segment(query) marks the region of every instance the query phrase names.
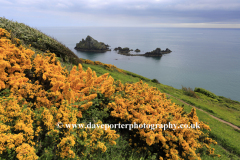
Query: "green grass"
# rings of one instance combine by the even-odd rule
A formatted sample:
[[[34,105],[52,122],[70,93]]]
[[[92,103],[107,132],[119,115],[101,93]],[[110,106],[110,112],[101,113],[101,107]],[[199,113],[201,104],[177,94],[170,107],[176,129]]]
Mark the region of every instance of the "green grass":
[[[199,99],[193,98],[189,96],[184,95],[180,92],[173,94],[170,92],[169,94],[173,95],[176,97],[190,104],[202,109],[219,118],[229,122],[239,127],[240,127],[240,104],[236,103],[232,103],[224,101],[222,101],[222,102],[215,99],[210,98],[200,93],[198,93],[196,94],[200,97]]]

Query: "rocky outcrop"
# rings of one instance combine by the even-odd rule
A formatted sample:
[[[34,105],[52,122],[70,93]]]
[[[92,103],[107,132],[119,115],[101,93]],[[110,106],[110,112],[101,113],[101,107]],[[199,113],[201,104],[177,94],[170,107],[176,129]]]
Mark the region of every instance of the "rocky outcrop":
[[[122,50],[122,48],[120,47],[118,47],[113,50],[115,51]]]
[[[156,49],[150,52],[146,52],[145,54],[134,54],[128,53],[133,50],[129,50],[129,48],[127,47],[124,48],[118,47],[114,49],[114,51],[118,51],[118,54],[120,54],[128,56],[140,56],[155,57],[160,57],[164,54],[166,54],[172,52],[171,50],[167,48],[166,50],[161,50],[160,48],[156,48]],[[140,50],[138,49],[136,49],[135,52],[140,52]]]
[[[162,50],[162,54],[165,54],[173,52],[169,49],[167,48],[166,48],[166,50]]]
[[[133,51],[131,50],[127,47],[124,48],[118,47],[114,49],[114,51],[118,51],[118,53],[124,55],[128,55],[130,51]]]
[[[143,55],[148,56],[162,56],[162,54],[166,54],[172,52],[172,51],[167,48],[166,50],[161,50],[160,48],[156,48],[156,49],[150,52],[147,52]]]
[[[87,36],[85,40],[83,39],[78,43],[76,45],[75,49],[80,51],[84,51],[99,52],[103,52],[110,51],[109,47],[108,49],[109,45],[104,44],[103,42],[99,42],[91,37],[92,36]]]
[[[122,48],[122,49],[118,51],[124,53],[129,53],[130,51],[128,47],[124,47],[126,48]]]
[[[150,55],[155,56],[162,56],[161,49],[160,48],[156,48],[156,49],[150,52],[146,52],[145,55],[148,56]]]
[[[135,52],[140,52],[140,50],[138,49],[136,49]]]

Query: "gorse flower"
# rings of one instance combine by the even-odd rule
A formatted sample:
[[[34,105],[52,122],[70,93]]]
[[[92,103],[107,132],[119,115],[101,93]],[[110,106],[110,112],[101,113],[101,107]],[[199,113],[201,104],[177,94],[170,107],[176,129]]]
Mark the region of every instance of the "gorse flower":
[[[94,61],[94,62],[90,60],[87,60],[81,59],[82,62],[87,64],[98,65],[104,66],[106,69],[111,71],[115,70],[122,73],[126,73],[121,69],[117,68],[115,65],[109,64],[105,64],[101,62],[97,61]]]
[[[23,144],[16,148],[17,157],[16,155],[16,157],[20,160],[34,160],[38,159],[38,156],[36,156],[35,149],[28,144],[27,143],[23,143]]]

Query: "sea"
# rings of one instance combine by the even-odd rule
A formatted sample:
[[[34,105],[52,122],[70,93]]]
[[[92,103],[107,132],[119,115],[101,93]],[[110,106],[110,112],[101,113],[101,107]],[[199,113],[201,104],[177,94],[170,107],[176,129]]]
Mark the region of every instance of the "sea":
[[[107,64],[112,64],[119,68],[138,74],[151,79],[156,79],[161,83],[179,89],[183,86],[193,88],[198,87],[206,89],[214,93],[219,96],[223,96],[230,99],[240,101],[240,29],[225,29],[193,28],[150,28],[116,27],[39,27],[38,29],[47,35],[52,37],[64,44],[76,54],[80,58],[89,59],[93,61],[100,61]],[[109,45],[111,50],[104,53],[97,53],[76,51],[74,48],[78,42],[85,38],[89,35],[98,41]],[[169,48],[172,52],[161,57],[126,56],[118,54],[113,49],[116,47],[128,47],[133,50],[140,49],[142,54],[159,48],[164,49]]]

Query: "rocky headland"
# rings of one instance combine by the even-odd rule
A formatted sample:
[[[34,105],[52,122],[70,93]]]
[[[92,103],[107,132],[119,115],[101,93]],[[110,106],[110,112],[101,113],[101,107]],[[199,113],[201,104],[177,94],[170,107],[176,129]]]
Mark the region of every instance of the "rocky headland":
[[[103,42],[99,42],[91,37],[92,36],[87,36],[85,40],[83,39],[78,43],[76,45],[75,49],[81,51],[86,51],[97,52],[101,52],[112,51],[109,49],[109,45],[104,44]]]

